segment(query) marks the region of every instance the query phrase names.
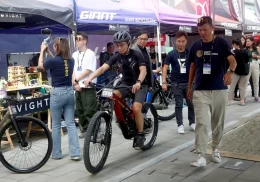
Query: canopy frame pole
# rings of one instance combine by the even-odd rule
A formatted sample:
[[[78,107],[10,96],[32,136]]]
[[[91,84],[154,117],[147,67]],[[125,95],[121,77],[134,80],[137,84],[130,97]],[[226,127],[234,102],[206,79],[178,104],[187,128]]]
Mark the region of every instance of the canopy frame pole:
[[[157,43],[158,41],[157,45],[158,51],[157,49],[158,53],[158,57],[159,63],[161,63],[162,66],[162,62],[161,51],[162,53],[161,48],[162,50],[161,45],[161,43],[160,36],[161,38],[160,33],[160,22],[157,27]],[[160,84],[162,84],[162,78],[160,75]]]

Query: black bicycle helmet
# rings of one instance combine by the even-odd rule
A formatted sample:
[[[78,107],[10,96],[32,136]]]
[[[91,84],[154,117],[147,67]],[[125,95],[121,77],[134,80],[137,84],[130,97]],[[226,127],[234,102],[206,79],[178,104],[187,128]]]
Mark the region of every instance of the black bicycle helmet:
[[[113,41],[115,43],[125,42],[129,42],[131,38],[130,34],[126,31],[118,31],[118,32],[114,34]]]

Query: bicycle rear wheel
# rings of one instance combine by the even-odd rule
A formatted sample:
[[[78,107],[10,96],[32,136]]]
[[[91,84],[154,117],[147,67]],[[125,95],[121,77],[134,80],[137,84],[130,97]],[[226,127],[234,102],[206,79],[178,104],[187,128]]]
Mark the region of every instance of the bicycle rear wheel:
[[[87,130],[87,134],[84,143],[84,147],[83,151],[84,163],[87,170],[91,173],[95,174],[99,172],[103,167],[105,163],[109,153],[111,142],[112,129],[111,126],[110,117],[106,112],[102,111],[98,111],[92,118],[89,125]]]
[[[157,111],[158,117],[159,120],[166,121],[171,119],[175,117],[175,101],[173,93],[170,86],[169,88],[168,86],[168,91],[162,91],[159,89],[157,89],[154,93],[152,97],[152,102]]]
[[[144,128],[143,132],[145,135],[146,140],[143,147],[142,146],[141,150],[146,150],[150,149],[153,145],[157,137],[158,129],[158,118],[156,110],[152,104],[150,103],[144,103],[143,107],[142,108],[142,112],[144,116]]]
[[[37,170],[41,168],[48,160],[51,154],[52,150],[52,138],[50,132],[46,126],[43,122],[35,118],[27,116],[22,116],[14,118],[25,140],[24,145],[23,145],[18,136],[17,132],[14,127],[12,122],[10,121],[4,125],[0,132],[0,139],[1,143],[0,147],[0,160],[5,167],[14,172],[19,173],[29,173]],[[5,144],[8,140],[13,143]]]

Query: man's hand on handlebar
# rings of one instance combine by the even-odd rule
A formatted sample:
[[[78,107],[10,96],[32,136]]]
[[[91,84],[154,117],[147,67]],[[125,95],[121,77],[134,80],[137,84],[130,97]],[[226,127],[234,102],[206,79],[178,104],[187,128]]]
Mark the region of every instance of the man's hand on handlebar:
[[[138,81],[137,83],[133,85],[132,89],[132,93],[136,94],[135,93],[141,88],[141,85]]]

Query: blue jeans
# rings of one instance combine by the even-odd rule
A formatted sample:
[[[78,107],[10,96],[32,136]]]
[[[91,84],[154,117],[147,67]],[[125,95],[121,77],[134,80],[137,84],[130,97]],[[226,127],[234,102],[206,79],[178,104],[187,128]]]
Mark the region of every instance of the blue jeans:
[[[63,87],[56,87],[52,88],[52,90],[50,100],[50,108],[52,115],[52,131],[53,145],[52,158],[62,158],[61,143],[61,116],[63,112],[64,116],[68,133],[69,143],[69,155],[72,156],[80,156],[80,148],[77,131],[76,126],[74,120],[74,112],[75,102],[74,91],[72,86],[65,86]]]

